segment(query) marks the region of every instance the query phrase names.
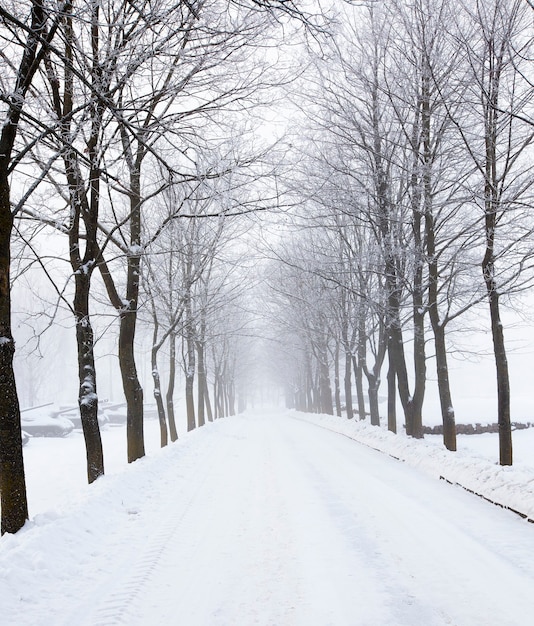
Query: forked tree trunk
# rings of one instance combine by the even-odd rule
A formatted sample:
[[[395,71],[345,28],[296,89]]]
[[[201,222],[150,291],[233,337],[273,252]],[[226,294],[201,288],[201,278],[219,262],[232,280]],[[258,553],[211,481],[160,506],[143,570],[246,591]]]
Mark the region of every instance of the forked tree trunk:
[[[445,324],[440,318],[438,298],[439,284],[439,276],[438,257],[436,249],[436,237],[432,190],[432,161],[433,157],[430,139],[432,127],[431,122],[430,91],[430,81],[431,71],[428,67],[422,78],[422,94],[421,117],[423,144],[423,195],[428,273],[428,308],[434,339],[438,388],[443,428],[444,445],[449,450],[453,451],[457,450],[455,416],[452,401],[449,377],[445,336]]]

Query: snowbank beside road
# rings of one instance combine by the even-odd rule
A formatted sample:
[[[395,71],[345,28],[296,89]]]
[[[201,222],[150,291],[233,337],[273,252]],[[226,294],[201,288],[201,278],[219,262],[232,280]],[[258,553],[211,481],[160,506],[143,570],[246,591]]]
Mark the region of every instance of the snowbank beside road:
[[[309,414],[293,412],[294,417],[349,437],[358,442],[389,455],[423,471],[428,475],[454,483],[496,504],[509,509],[534,522],[534,468],[513,466],[503,467],[471,451],[450,452],[434,440],[416,440],[403,434],[394,434],[381,427],[376,427],[357,420],[349,420],[335,416]],[[476,438],[481,435],[471,435]]]

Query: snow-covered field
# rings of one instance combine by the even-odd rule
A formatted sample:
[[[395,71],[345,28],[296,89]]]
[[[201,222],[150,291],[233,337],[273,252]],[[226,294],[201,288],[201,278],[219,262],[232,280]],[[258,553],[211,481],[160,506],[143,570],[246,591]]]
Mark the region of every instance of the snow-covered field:
[[[124,427],[110,427],[103,432],[107,476],[86,487],[82,436],[76,432],[63,439],[34,439],[24,448],[31,520],[20,533],[0,539],[0,624],[56,626],[112,624],[211,626],[246,626],[253,625],[336,626],[529,625],[534,613],[534,524],[444,481],[441,476],[534,518],[533,433],[529,430],[514,433],[516,466],[504,469],[496,465],[497,446],[495,434],[461,437],[456,455],[445,451],[434,436],[417,442],[351,420],[294,413],[270,412],[224,419],[182,437],[180,441],[160,451],[157,421],[146,421],[147,458],[127,466]]]

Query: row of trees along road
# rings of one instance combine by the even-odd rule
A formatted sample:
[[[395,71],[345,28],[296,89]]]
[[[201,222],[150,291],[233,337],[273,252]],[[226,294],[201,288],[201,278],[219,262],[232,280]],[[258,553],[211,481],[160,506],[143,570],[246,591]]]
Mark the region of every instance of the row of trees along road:
[[[237,342],[258,328],[248,297],[240,298],[240,285],[253,282],[247,237],[243,214],[279,206],[282,187],[291,227],[275,244],[269,239],[271,260],[258,285],[271,284],[269,300],[262,306],[284,355],[277,360],[290,404],[300,409],[365,417],[368,405],[372,424],[380,423],[378,400],[382,374],[387,363],[387,427],[396,432],[398,397],[408,435],[421,438],[430,355],[435,361],[446,448],[456,450],[456,425],[447,359],[454,330],[464,328],[472,311],[488,306],[496,369],[501,465],[512,463],[509,378],[501,315],[502,300],[531,288],[533,219],[529,212],[532,201],[532,7],[523,0],[403,0],[331,3],[321,32],[295,3],[282,0],[199,0],[195,2],[99,0],[86,3],[12,0],[0,6],[0,72],[3,125],[0,136],[0,479],[2,532],[16,532],[28,518],[17,392],[13,372],[14,343],[11,325],[11,251],[21,251],[17,272],[38,265],[57,293],[55,308],[69,309],[76,331],[79,387],[78,400],[86,445],[89,483],[105,473],[99,428],[94,319],[105,301],[118,323],[118,356],[127,411],[128,462],[144,456],[143,389],[138,375],[135,349],[139,326],[150,327],[152,376],[163,445],[177,437],[173,400],[177,367],[184,371],[188,429],[236,410],[236,388],[245,352],[255,353],[251,343]],[[277,124],[285,116],[298,134],[269,152],[258,131],[265,103]],[[40,234],[53,233],[63,252],[49,260]],[[282,84],[289,94],[273,116]],[[295,32],[308,33],[306,53]],[[296,53],[283,55],[294,44]]]
[[[3,123],[0,138],[0,473],[2,532],[16,532],[28,517],[20,428],[20,412],[13,370],[14,342],[11,329],[10,262],[12,241],[26,243],[55,287],[59,301],[69,308],[75,320],[79,375],[79,406],[87,452],[87,471],[89,483],[105,472],[98,420],[98,402],[92,314],[93,294],[102,284],[119,321],[118,355],[127,410],[128,461],[144,456],[143,390],[138,377],[134,347],[140,309],[142,275],[146,275],[146,294],[155,294],[167,269],[175,294],[164,324],[158,317],[162,303],[152,304],[155,349],[164,337],[173,344],[179,331],[183,334],[189,400],[196,354],[205,368],[211,304],[200,305],[224,284],[212,257],[220,244],[227,223],[207,216],[267,208],[270,194],[236,203],[236,189],[260,175],[262,153],[251,141],[242,149],[253,128],[252,106],[259,107],[270,89],[287,79],[287,68],[273,64],[276,30],[309,21],[296,4],[275,0],[174,2],[170,0],[132,2],[109,0],[89,2],[28,0],[1,3],[0,12],[0,73]],[[41,232],[35,222],[63,235],[72,278],[64,288],[38,252],[40,242],[29,239],[29,232]],[[224,411],[232,404],[227,381],[232,377],[217,355],[218,381],[216,409],[210,409],[205,385],[201,412]],[[166,236],[175,251],[156,268],[157,249]],[[225,178],[225,190],[214,189],[210,198],[207,182]],[[188,225],[178,226],[177,217],[187,215]],[[189,401],[190,427],[194,425],[193,407]],[[145,265],[142,261],[153,250],[155,258]],[[209,226],[195,225],[199,219],[211,220]],[[231,140],[241,136],[243,144]]]
[[[532,286],[533,230],[533,153],[532,10],[524,1],[433,0],[375,2],[356,7],[340,6],[330,42],[310,57],[311,72],[296,90],[295,109],[300,109],[301,127],[293,142],[296,174],[287,184],[302,207],[296,214],[291,243],[274,246],[278,276],[273,282],[273,302],[284,343],[293,346],[290,365],[284,372],[290,407],[341,414],[340,369],[344,376],[345,410],[352,418],[352,375],[356,382],[357,412],[365,417],[364,378],[368,381],[370,422],[379,423],[377,395],[383,364],[387,355],[388,427],[397,431],[396,398],[400,398],[407,434],[423,437],[423,408],[430,356],[434,357],[446,448],[456,450],[456,429],[448,362],[448,330],[464,328],[469,313],[489,304],[489,328],[493,341],[497,384],[500,464],[512,464],[509,377],[500,302]],[[334,406],[330,390],[333,372]]]

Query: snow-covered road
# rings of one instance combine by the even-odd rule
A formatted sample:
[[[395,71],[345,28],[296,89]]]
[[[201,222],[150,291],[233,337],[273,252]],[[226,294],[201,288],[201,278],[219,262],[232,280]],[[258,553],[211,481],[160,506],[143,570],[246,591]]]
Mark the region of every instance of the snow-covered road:
[[[5,624],[79,625],[288,626],[339,626],[526,625],[534,623],[534,526],[449,484],[431,478],[406,465],[340,435],[287,415],[267,415],[221,420],[152,459],[136,463],[126,475],[100,481],[89,500],[59,519],[45,519],[5,542],[0,564],[4,568],[11,549],[12,581],[6,571],[0,574],[0,598]],[[25,560],[33,550],[33,577]],[[19,589],[13,580],[26,581],[28,588]]]

